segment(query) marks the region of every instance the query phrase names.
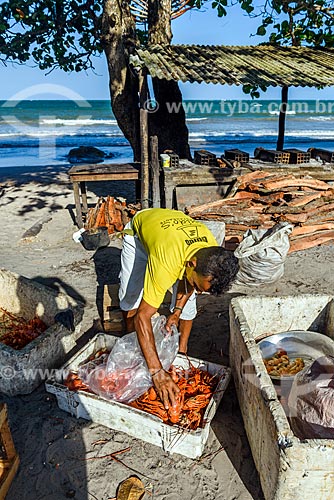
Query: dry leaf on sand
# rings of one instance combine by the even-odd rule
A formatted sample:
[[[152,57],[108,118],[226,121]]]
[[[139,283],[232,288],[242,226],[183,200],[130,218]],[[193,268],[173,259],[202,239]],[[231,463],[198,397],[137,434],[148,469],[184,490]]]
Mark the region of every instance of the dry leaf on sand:
[[[141,500],[145,493],[145,488],[141,480],[135,476],[131,476],[121,483],[118,489],[117,496],[117,500]]]

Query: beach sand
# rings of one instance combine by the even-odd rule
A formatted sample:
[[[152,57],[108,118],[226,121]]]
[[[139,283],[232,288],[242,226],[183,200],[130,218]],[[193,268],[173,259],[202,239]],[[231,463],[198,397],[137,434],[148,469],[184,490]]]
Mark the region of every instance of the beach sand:
[[[119,456],[127,466],[137,471],[148,490],[144,498],[159,500],[259,500],[263,497],[245,432],[234,388],[231,382],[212,424],[203,459],[195,461],[176,455],[168,455],[159,448],[85,420],[77,420],[59,409],[53,396],[45,392],[43,385],[29,395],[2,398],[8,404],[11,430],[22,463],[7,496],[7,500],[59,500],[69,498],[80,500],[106,500],[114,498],[118,484],[134,473],[123,465],[107,458],[90,459],[130,447],[129,451]],[[97,305],[104,283],[117,283],[121,242],[115,238],[109,247],[95,252],[89,252],[72,240],[72,233],[77,230],[73,217],[73,193],[65,172],[58,173],[51,171],[32,175],[16,175],[11,181],[1,175],[0,196],[1,237],[0,242],[0,266],[57,288],[85,301],[85,311],[82,326],[83,337],[81,343],[85,342],[101,329]],[[331,245],[293,254],[287,258],[285,276],[274,285],[246,291],[252,294],[271,294],[332,293],[334,277],[334,253]],[[199,296],[199,314],[195,321],[189,347],[189,355],[221,363],[228,363],[228,303],[237,292],[233,290],[222,298]],[[126,188],[125,183],[112,195],[133,196],[133,185]],[[89,202],[95,203],[97,199],[97,188],[89,184]],[[36,223],[40,230],[35,236],[21,238]]]

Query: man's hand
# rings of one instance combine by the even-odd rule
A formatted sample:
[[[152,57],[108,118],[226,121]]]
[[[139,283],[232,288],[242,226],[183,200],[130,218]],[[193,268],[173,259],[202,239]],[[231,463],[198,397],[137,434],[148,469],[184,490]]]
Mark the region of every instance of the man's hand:
[[[179,324],[180,316],[180,312],[179,310],[175,310],[167,319],[167,321],[165,327],[168,332],[171,332],[171,328],[173,325],[177,328]]]
[[[162,369],[156,373],[158,374],[152,376],[152,379],[157,392],[166,410],[168,410],[172,406],[176,405],[176,398],[180,391],[179,387],[174,383],[170,375]]]

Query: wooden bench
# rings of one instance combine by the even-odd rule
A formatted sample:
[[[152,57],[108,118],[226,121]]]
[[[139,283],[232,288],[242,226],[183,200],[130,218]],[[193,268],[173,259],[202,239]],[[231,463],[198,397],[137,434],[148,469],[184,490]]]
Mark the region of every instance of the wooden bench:
[[[73,166],[69,171],[70,180],[73,184],[74,198],[76,210],[76,220],[79,228],[83,228],[83,213],[87,213],[88,209],[87,200],[86,182],[115,181],[127,181],[131,180],[138,181],[139,177],[139,164],[129,164],[90,164]]]
[[[19,465],[19,458],[15,450],[11,434],[8,423],[7,408],[5,404],[1,403],[0,406],[0,500],[5,499],[6,495],[15,475]]]

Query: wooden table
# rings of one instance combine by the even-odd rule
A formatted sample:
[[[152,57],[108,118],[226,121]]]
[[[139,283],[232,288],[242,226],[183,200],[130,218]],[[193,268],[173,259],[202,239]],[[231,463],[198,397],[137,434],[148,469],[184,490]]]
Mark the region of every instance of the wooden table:
[[[83,228],[83,220],[82,215],[88,211],[87,199],[86,182],[112,181],[115,180],[119,181],[123,180],[127,181],[131,180],[138,181],[139,177],[139,164],[106,164],[89,164],[73,166],[68,173],[73,186],[74,196],[76,211],[76,220],[79,228]]]
[[[187,160],[180,160],[180,166],[176,168],[163,168],[163,175],[164,179],[163,184],[166,208],[175,208],[183,210],[186,205],[198,205],[221,199],[232,185],[238,176],[241,176],[255,170],[263,170],[279,174],[291,174],[297,177],[310,176],[316,179],[325,181],[330,183],[334,183],[334,164],[328,163],[324,165],[320,162],[313,159],[308,164],[294,165],[291,164],[283,165],[251,159],[248,164],[243,164],[241,167],[231,170],[223,168],[197,165]]]
[[[165,201],[165,207],[183,210],[186,205],[198,205],[221,199],[238,176],[251,172],[246,168],[240,168],[232,170],[211,166],[198,165],[186,160],[181,159],[179,167],[173,168],[163,168],[163,186]]]

